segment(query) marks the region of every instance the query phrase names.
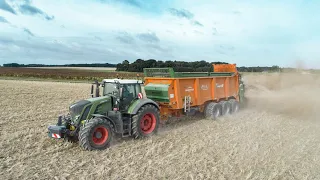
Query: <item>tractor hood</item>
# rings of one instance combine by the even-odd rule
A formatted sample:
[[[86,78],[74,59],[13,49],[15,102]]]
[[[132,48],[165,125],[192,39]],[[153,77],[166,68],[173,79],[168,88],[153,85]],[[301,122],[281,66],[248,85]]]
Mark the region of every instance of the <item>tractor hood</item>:
[[[94,104],[95,102],[99,102],[101,101],[110,99],[110,97],[108,96],[102,96],[104,97],[100,97],[90,98],[85,100],[81,100],[74,103],[69,107],[69,109],[71,117],[75,117],[76,115],[80,115],[85,106],[89,105],[90,104]]]
[[[86,100],[81,100],[77,102],[76,102],[69,107],[69,111],[72,118],[75,117],[75,116],[80,114],[85,106],[91,103],[90,101]]]
[[[97,101],[106,100],[110,99],[110,96],[103,96],[101,97],[97,97],[86,99],[88,101],[93,103]]]

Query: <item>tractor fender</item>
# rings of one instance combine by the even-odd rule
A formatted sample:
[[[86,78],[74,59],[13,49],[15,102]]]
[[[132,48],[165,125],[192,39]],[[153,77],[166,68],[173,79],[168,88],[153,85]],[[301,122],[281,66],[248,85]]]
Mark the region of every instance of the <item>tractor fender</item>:
[[[114,128],[114,131],[117,133],[122,133],[123,130],[121,129],[123,128],[121,123],[121,125],[118,124],[120,123],[114,122],[116,121],[111,118],[105,115],[97,114],[92,114],[92,117],[98,117],[106,119],[107,121],[111,123]]]
[[[147,104],[149,104],[153,105],[159,110],[160,108],[158,104],[152,100],[150,99],[140,99],[136,101],[131,104],[128,110],[128,113],[131,114],[137,114],[138,110],[143,106]]]

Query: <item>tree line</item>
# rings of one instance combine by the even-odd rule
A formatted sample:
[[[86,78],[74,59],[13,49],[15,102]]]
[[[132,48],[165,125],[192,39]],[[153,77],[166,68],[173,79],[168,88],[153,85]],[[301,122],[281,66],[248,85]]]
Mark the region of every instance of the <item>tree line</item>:
[[[116,71],[137,72],[143,72],[143,68],[162,68],[171,67],[177,72],[212,72],[213,70],[212,64],[230,64],[226,62],[208,62],[204,60],[191,62],[179,61],[173,61],[169,60],[165,61],[152,59],[146,60],[138,59],[131,63],[127,60],[125,60],[121,63],[116,64],[104,63],[80,64],[72,64],[56,65],[34,64],[23,64],[13,63],[3,64],[3,67],[115,67]],[[243,72],[265,72],[263,71],[272,72],[279,72],[283,70],[279,66],[273,65],[275,66],[270,66],[244,67],[246,66],[237,67],[238,71]]]
[[[124,60],[122,63],[118,63],[116,66],[116,71],[138,72],[143,72],[143,68],[162,68],[171,67],[177,72],[212,72],[213,70],[212,64],[228,64],[230,63],[222,62],[208,62],[203,60],[199,61],[190,62],[180,61],[165,61],[150,59],[149,60],[137,59],[137,60],[132,63],[131,64],[128,60]],[[277,72],[281,71],[281,67],[275,65],[270,67],[266,66],[260,67],[261,66],[255,67],[244,67],[246,66],[237,67],[238,71],[243,72],[262,72],[266,71],[271,72]]]

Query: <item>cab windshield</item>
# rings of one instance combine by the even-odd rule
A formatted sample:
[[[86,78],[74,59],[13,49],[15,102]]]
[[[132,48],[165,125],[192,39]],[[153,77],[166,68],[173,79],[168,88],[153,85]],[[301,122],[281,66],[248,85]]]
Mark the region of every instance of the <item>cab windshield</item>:
[[[106,83],[104,84],[103,95],[107,95],[109,94],[114,95],[118,94],[117,84],[115,83]]]

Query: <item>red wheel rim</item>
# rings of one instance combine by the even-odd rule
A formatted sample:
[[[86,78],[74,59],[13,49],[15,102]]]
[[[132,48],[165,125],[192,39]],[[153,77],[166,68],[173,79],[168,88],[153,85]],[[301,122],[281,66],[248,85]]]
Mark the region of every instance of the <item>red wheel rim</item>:
[[[155,116],[151,113],[146,113],[148,114],[145,114],[142,118],[140,122],[140,127],[142,131],[144,134],[148,134],[152,132],[155,128],[156,124],[156,120]]]
[[[104,144],[107,141],[108,137],[108,132],[107,128],[106,128],[102,126],[98,126],[100,127],[96,127],[94,130],[92,139],[95,144],[100,145]]]

